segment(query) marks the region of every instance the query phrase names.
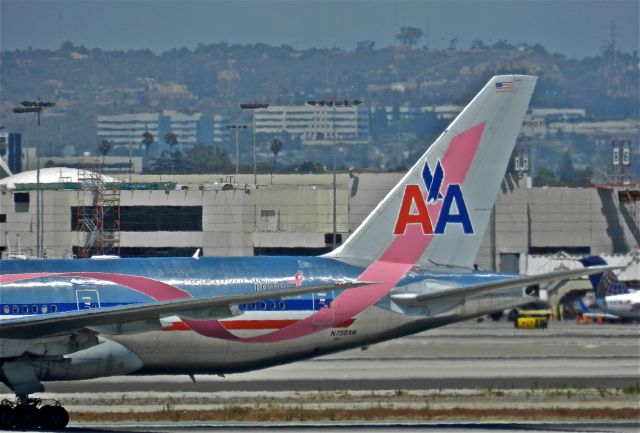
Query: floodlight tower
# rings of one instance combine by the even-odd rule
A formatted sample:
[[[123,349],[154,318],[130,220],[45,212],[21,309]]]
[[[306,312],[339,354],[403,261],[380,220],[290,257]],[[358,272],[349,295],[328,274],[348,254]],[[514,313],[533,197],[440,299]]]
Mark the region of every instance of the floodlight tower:
[[[307,101],[307,104],[314,106],[333,108],[332,129],[333,142],[332,149],[332,160],[333,182],[332,180],[333,196],[332,231],[332,249],[335,250],[337,243],[337,223],[336,210],[337,206],[336,191],[336,138],[337,133],[336,128],[336,107],[348,107],[357,106],[363,102],[357,99],[353,100],[339,100],[335,99],[325,101],[321,100],[317,101],[315,100]]]
[[[39,259],[43,257],[43,237],[42,204],[42,194],[40,186],[40,165],[39,161],[40,153],[39,149],[41,139],[40,128],[40,120],[41,114],[44,110],[55,106],[55,103],[48,101],[44,102],[39,100],[35,101],[22,101],[21,103],[22,107],[17,107],[13,108],[13,112],[18,114],[25,113],[37,113],[38,138],[36,145],[36,216],[36,255]]]
[[[253,163],[254,181],[254,185],[257,185],[256,159],[256,134],[255,111],[257,109],[265,109],[271,106],[270,104],[264,103],[241,103],[239,108],[246,110],[252,110],[252,118],[253,140]]]
[[[235,130],[235,148],[236,152],[235,160],[236,164],[235,173],[237,178],[239,171],[239,131],[243,129],[247,129],[249,125],[241,124],[231,124],[226,126],[226,128]],[[255,145],[255,139],[254,141],[254,147]]]

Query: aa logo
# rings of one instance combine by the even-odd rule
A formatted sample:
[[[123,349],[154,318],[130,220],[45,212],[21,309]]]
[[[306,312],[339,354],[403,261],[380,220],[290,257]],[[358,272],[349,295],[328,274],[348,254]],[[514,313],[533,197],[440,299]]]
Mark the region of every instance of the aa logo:
[[[448,184],[443,195],[442,189],[446,174],[439,159],[432,173],[426,160],[422,173],[425,190],[424,194],[419,185],[413,184],[406,185],[394,231],[396,235],[404,234],[408,225],[413,224],[420,224],[423,234],[444,234],[448,224],[460,224],[465,234],[474,234],[473,229],[462,192],[460,184]],[[434,230],[432,220],[433,216],[436,222]]]

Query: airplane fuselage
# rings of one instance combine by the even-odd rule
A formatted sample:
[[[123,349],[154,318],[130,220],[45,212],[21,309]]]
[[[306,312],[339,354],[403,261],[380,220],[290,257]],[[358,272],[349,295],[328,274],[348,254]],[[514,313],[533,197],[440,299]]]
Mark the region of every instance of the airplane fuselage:
[[[520,289],[511,289],[497,295],[464,298],[459,301],[431,305],[432,311],[416,310],[396,304],[388,297],[365,299],[370,294],[365,286],[359,298],[361,310],[346,320],[341,312],[342,304],[334,301],[344,292],[339,290],[240,304],[232,308],[232,317],[218,320],[214,316],[192,318],[189,313],[163,318],[159,324],[133,323],[130,329],[96,329],[107,339],[120,344],[139,358],[142,364],[128,373],[226,373],[251,370],[387,340],[497,310],[504,306],[527,301]],[[61,314],[81,310],[122,306],[189,297],[198,298],[253,292],[266,292],[288,287],[355,281],[365,269],[333,259],[317,257],[222,257],[203,258],[84,260],[50,260],[37,262],[38,274],[30,273],[34,262],[24,261],[3,262],[2,273],[5,280],[0,289],[0,308],[4,319],[27,315]],[[402,278],[392,290],[412,289],[427,293],[443,289],[506,279],[509,275],[475,271],[425,271],[415,267]],[[60,379],[52,368],[45,380]]]
[[[597,304],[602,311],[625,320],[635,320],[640,321],[640,292],[634,292],[623,294],[607,296],[596,300]]]

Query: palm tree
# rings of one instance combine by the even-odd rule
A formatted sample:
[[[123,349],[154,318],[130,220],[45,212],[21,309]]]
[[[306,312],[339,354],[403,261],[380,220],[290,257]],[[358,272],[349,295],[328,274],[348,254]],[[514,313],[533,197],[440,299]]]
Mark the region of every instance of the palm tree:
[[[149,131],[145,131],[142,135],[142,143],[145,147],[146,155],[147,160],[148,158],[149,150],[154,141],[154,136]]]
[[[0,137],[0,157],[4,157],[7,153],[7,145],[6,138],[4,137]],[[4,126],[0,126],[0,130],[4,130]]]
[[[110,150],[112,146],[112,144],[109,140],[103,139],[102,139],[98,145],[98,150],[102,155],[102,165],[104,165],[105,156]]]
[[[281,140],[277,138],[273,138],[270,143],[270,148],[274,155],[274,171],[277,172],[277,157],[278,153],[282,150],[283,144]]]
[[[176,134],[172,132],[168,132],[165,136],[164,139],[165,143],[169,145],[170,147],[171,169],[171,174],[174,174],[174,161],[177,155],[176,155],[174,151],[174,146],[178,145],[178,140]]]

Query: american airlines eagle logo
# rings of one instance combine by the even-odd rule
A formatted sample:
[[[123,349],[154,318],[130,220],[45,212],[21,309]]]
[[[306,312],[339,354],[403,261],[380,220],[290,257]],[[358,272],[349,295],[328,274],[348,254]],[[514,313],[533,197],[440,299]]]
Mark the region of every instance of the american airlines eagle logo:
[[[447,184],[443,195],[442,189],[445,185],[446,174],[439,158],[433,171],[426,160],[422,172],[422,177],[425,189],[424,193],[419,185],[413,184],[406,185],[394,230],[394,235],[404,235],[408,225],[417,224],[421,226],[423,234],[444,234],[448,224],[461,224],[464,234],[474,234],[473,229],[460,184]],[[435,219],[435,229],[432,223]]]

